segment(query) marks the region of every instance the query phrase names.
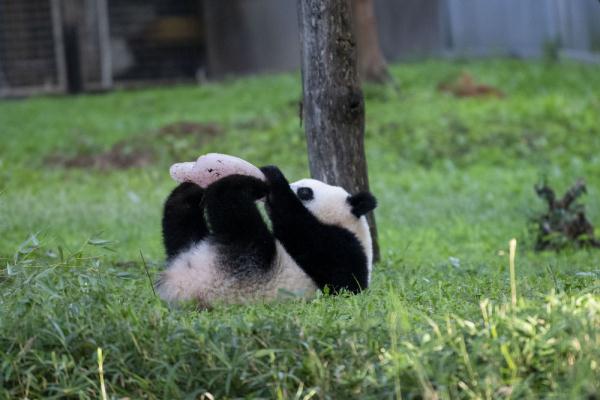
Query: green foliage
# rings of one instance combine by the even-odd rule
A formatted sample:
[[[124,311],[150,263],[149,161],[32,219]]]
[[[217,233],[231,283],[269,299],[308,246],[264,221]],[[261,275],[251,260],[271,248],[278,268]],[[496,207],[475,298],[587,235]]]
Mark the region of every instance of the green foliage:
[[[597,251],[568,249],[560,253],[536,253],[527,221],[545,208],[531,187],[544,175],[562,192],[579,176],[587,180],[586,211],[591,223],[600,224],[600,77],[595,66],[497,61],[451,63],[434,61],[396,66],[392,73],[402,89],[367,87],[367,146],[372,189],[379,199],[378,219],[384,260],[375,267],[371,289],[359,296],[321,297],[308,301],[221,307],[209,312],[197,312],[192,304],[170,309],[154,296],[146,269],[153,278],[163,266],[159,227],[161,202],[174,185],[166,173],[170,163],[212,150],[234,154],[258,164],[277,163],[293,180],[307,175],[304,137],[298,119],[299,80],[289,75],[246,79],[205,86],[147,90],[65,98],[42,98],[0,103],[0,398],[99,398],[101,391],[97,354],[102,347],[104,378],[109,398],[200,398],[207,392],[218,398],[557,398],[580,398],[600,394],[600,255]],[[102,152],[123,141],[153,147],[156,157],[154,165],[124,170],[70,169],[45,164],[48,155]],[[496,86],[506,94],[505,99],[457,98],[436,91],[437,82],[466,70],[481,82]],[[224,132],[199,142],[178,137],[156,140],[160,127],[182,121],[217,124]],[[511,237],[518,238],[517,268],[518,304],[511,308],[507,245]]]

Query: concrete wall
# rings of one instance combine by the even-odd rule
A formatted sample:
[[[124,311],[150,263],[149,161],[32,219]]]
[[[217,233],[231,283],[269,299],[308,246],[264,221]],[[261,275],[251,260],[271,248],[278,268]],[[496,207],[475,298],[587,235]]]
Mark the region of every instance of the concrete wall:
[[[444,0],[445,11],[448,22],[447,41],[449,50],[456,54],[469,56],[508,55],[523,57],[538,57],[543,55],[545,49],[557,44],[567,53],[575,51],[589,53],[600,52],[600,2],[588,0]]]
[[[600,2],[592,0],[375,0],[381,46],[386,57],[391,61],[444,54],[463,56],[494,56],[541,57],[551,49],[560,50],[564,55],[576,58],[594,60],[596,56],[600,57]],[[243,24],[225,15],[221,18],[208,18],[209,24],[217,24],[220,34],[209,40],[214,51],[209,52],[210,68],[216,76],[234,73],[247,73],[296,69],[299,65],[299,57],[296,0],[228,0],[227,9],[234,3],[238,4]],[[223,0],[204,0],[208,3],[217,3]]]
[[[296,0],[226,0],[205,0],[204,6],[207,31],[208,72],[211,77],[217,77],[235,74],[282,71],[294,69],[299,67],[299,46],[298,25],[296,7]]]
[[[385,56],[390,60],[397,60],[430,55],[440,53],[444,45],[444,25],[442,7],[442,0],[375,0],[375,7],[379,31],[380,43]]]

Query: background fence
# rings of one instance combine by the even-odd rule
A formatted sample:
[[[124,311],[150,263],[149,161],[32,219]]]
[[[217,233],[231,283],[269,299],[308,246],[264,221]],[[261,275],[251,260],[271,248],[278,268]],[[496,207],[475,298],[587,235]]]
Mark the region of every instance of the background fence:
[[[61,16],[57,14],[56,2],[47,0],[13,1],[0,0],[0,97],[11,94],[26,94],[41,92],[59,92],[64,90],[66,78],[64,60],[61,56],[63,51],[62,33],[57,22],[61,20]]]
[[[36,93],[107,89],[115,86],[193,80],[236,74],[289,70],[299,67],[299,54],[296,0],[0,0],[0,97]],[[589,0],[375,0],[382,49],[387,58],[393,60],[434,55],[539,57],[545,55],[558,55],[589,61],[600,61],[600,1]]]

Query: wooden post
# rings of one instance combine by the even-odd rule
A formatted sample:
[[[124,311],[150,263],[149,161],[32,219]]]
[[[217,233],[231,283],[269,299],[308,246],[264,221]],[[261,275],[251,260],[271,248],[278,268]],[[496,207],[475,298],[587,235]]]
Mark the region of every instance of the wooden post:
[[[65,92],[67,89],[67,78],[64,43],[63,32],[63,20],[61,6],[58,0],[50,0],[52,27],[52,31],[54,47],[54,54],[57,76],[57,85],[60,92]]]
[[[97,8],[98,34],[100,61],[100,77],[101,87],[104,89],[109,89],[113,86],[112,63],[112,58],[110,42],[110,31],[108,7],[107,0],[97,0],[96,3]]]
[[[303,107],[302,114],[308,146],[309,167],[312,176],[327,183],[341,186],[352,193],[369,189],[366,158],[364,147],[364,100],[361,88],[357,66],[357,52],[352,25],[350,0],[298,0],[303,90]],[[369,219],[373,241],[374,260],[380,259],[374,215],[370,214]]]

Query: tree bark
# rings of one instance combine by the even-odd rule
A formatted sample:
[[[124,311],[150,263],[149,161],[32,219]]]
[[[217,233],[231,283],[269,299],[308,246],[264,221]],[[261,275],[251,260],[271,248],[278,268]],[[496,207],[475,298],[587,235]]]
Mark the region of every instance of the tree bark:
[[[359,66],[359,73],[363,81],[379,83],[386,83],[392,80],[388,70],[388,66],[380,46],[374,6],[374,0],[352,0],[352,8],[354,20],[354,26],[357,42]]]
[[[341,186],[352,193],[369,190],[367,167],[364,145],[364,101],[357,66],[357,54],[352,25],[350,0],[298,0],[303,88],[303,104],[302,115],[307,139],[309,164],[311,174],[314,178],[330,184]],[[374,214],[368,216],[372,235],[374,260],[380,259]]]

